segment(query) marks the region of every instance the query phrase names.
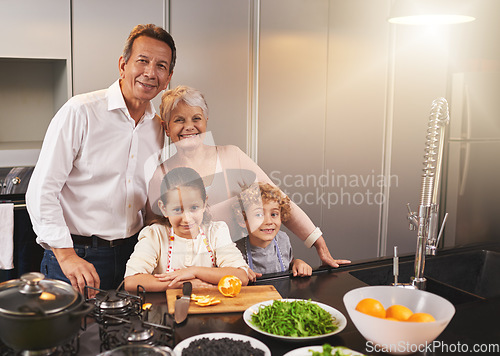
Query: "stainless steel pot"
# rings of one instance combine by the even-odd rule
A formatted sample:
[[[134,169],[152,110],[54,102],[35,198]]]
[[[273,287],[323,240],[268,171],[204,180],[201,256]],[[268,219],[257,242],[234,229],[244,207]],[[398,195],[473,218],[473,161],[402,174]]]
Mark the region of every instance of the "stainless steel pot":
[[[93,309],[93,305],[85,303],[82,295],[78,293],[66,282],[48,279],[44,279],[44,274],[33,272],[22,275],[20,279],[8,281],[0,284],[0,338],[6,345],[15,350],[43,350],[53,348],[69,342],[79,331],[82,318]]]

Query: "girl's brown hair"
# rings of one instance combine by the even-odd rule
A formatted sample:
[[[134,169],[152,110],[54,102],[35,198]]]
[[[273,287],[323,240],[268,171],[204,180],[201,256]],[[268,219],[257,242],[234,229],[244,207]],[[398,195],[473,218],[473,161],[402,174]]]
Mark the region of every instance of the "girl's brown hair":
[[[205,205],[206,205],[207,195],[203,181],[201,177],[194,169],[187,167],[179,167],[173,169],[166,174],[163,179],[161,185],[161,194],[160,199],[166,207],[167,205],[167,193],[181,187],[190,187],[198,190]],[[169,220],[163,216],[159,216],[151,223],[159,223],[171,227]],[[209,223],[211,219],[211,217],[207,206],[204,212],[202,224],[205,225]]]

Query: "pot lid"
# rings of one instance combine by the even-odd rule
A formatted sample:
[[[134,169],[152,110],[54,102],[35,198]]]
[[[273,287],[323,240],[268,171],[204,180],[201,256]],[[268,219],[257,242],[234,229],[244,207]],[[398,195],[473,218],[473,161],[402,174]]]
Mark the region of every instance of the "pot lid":
[[[56,313],[66,308],[74,303],[78,297],[78,293],[68,283],[61,281],[49,279],[44,279],[43,273],[34,272],[24,274],[17,280],[13,280],[0,284],[0,313],[15,315],[44,315]]]

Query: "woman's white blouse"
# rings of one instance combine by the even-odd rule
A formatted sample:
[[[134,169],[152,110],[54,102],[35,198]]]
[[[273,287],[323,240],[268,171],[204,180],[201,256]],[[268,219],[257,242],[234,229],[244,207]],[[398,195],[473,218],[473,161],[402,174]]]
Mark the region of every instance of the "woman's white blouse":
[[[192,266],[196,266],[213,267],[211,257],[204,243],[202,233],[193,239],[188,239],[180,237],[174,234],[174,241],[169,241],[169,228],[162,224],[154,224],[143,228],[139,235],[139,240],[126,266],[125,277],[141,273],[153,274],[166,272],[168,263],[168,252],[169,244],[173,243],[171,256],[172,256],[171,266],[175,270]],[[215,263],[217,267],[229,267],[242,268],[248,272],[248,267],[241,253],[234,242],[232,242],[227,224],[222,221],[214,221],[204,228],[205,233],[214,255]]]

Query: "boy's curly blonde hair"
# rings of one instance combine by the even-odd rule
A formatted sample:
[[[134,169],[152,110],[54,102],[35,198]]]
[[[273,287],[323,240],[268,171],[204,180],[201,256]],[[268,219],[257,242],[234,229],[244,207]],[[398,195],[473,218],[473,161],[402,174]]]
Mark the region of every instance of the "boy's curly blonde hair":
[[[285,222],[290,218],[291,212],[291,207],[290,200],[286,195],[282,193],[280,189],[267,183],[254,183],[240,193],[238,197],[238,201],[233,206],[237,216],[243,216],[244,220],[247,221],[246,211],[253,205],[261,205],[267,202],[278,202],[280,210],[281,221]]]

